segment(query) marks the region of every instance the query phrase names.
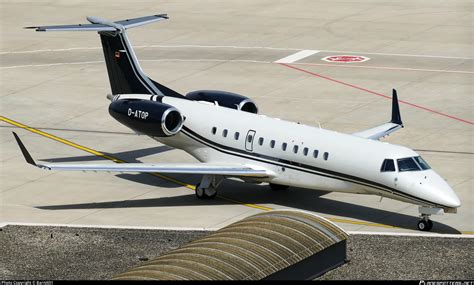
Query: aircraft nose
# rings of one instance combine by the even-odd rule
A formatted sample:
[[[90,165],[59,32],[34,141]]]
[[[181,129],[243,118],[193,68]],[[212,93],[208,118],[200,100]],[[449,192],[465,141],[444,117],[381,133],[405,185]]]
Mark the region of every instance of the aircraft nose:
[[[431,185],[434,193],[438,193],[434,196],[437,196],[438,203],[444,206],[451,208],[457,208],[461,206],[461,202],[459,198],[455,192],[442,177],[436,174],[432,178],[432,180],[433,184]]]
[[[457,208],[461,206],[461,202],[459,198],[455,192],[451,189],[449,189],[451,193],[447,194],[444,198],[445,202],[444,201],[445,206],[447,206],[453,208]]]

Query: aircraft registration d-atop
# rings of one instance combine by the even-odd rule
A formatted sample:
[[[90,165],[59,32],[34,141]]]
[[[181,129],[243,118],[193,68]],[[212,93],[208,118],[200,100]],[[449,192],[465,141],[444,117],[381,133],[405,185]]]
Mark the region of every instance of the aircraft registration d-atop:
[[[455,213],[461,202],[453,190],[413,149],[378,141],[383,137],[403,127],[400,115],[396,91],[393,92],[391,121],[373,128],[351,134],[345,134],[260,115],[254,102],[249,98],[231,92],[202,90],[183,95],[148,78],[142,70],[126,34],[126,29],[166,19],[168,15],[162,14],[113,22],[93,17],[88,17],[89,24],[27,27],[42,31],[97,31],[100,36],[112,92],[108,97],[111,101],[109,112],[112,117],[137,133],[146,135],[164,144],[186,151],[200,161],[195,163],[131,163],[109,164],[37,164],[15,133],[15,137],[27,162],[41,168],[51,170],[64,170],[203,174],[202,180],[196,187],[196,196],[201,199],[215,197],[218,186],[225,178],[234,177],[250,183],[268,183],[273,190],[284,189],[290,186],[328,191],[378,195],[418,205],[421,216],[417,226],[419,230],[431,230],[433,223],[429,218],[431,214]]]

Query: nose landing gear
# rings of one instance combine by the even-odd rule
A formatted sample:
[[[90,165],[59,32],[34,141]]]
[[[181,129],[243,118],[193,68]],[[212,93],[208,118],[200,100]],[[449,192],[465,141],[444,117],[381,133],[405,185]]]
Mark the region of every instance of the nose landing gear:
[[[426,214],[422,214],[421,217],[421,218],[417,225],[418,230],[423,231],[429,231],[432,229],[433,225],[433,223],[429,218],[430,215]]]
[[[195,193],[197,198],[200,199],[210,199],[215,198],[217,194],[217,190],[216,190],[220,183],[223,181],[224,177],[215,175],[204,175],[202,178],[201,182],[196,185]]]
[[[420,216],[420,220],[417,224],[417,226],[418,230],[423,231],[429,231],[431,230],[433,226],[433,222],[430,220],[430,216],[433,215],[440,215],[444,214],[444,209],[435,207],[420,206],[419,209]]]

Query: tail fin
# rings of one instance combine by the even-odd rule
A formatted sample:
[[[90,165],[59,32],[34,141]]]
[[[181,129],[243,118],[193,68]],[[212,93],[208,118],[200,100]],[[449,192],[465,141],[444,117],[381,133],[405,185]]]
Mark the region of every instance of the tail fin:
[[[182,98],[182,95],[152,80],[143,73],[126,33],[127,29],[169,18],[164,14],[160,15],[156,15],[112,22],[94,17],[86,17],[91,24],[65,25],[26,27],[38,31],[97,31],[100,36],[112,92],[112,94],[128,94],[132,93],[162,95]]]

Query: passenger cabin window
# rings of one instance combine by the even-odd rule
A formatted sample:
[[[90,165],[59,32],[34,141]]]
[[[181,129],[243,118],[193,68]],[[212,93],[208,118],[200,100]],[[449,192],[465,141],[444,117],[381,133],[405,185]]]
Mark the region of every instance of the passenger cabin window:
[[[264,142],[264,138],[262,137],[260,137],[259,140],[259,145],[262,146]]]
[[[222,137],[227,137],[228,131],[227,129],[224,129],[222,135],[224,136]]]
[[[309,150],[306,146],[303,150],[303,153],[306,157],[308,154]]]
[[[270,143],[270,147],[273,148],[275,147],[275,140],[271,140]]]
[[[392,159],[385,159],[382,164],[381,168],[381,172],[391,172],[395,171],[395,167],[394,160]]]
[[[240,136],[239,132],[236,132],[234,135],[235,140],[238,140],[239,138],[239,134]],[[249,135],[249,137],[250,137],[250,136]]]
[[[329,154],[328,152],[325,152],[323,156],[324,160],[328,160]]]
[[[293,151],[296,155],[298,152],[298,148],[299,148],[296,144],[293,148]]]
[[[410,158],[397,159],[397,163],[399,171],[399,172],[410,171],[416,171],[421,170],[420,168],[412,157],[408,157]]]
[[[287,143],[282,143],[282,150],[285,151],[286,151],[287,147]]]
[[[212,129],[212,134],[215,135],[217,131],[217,129],[218,128],[214,127]]]
[[[318,157],[319,151],[318,150],[314,150],[313,153],[313,157],[316,158]]]

